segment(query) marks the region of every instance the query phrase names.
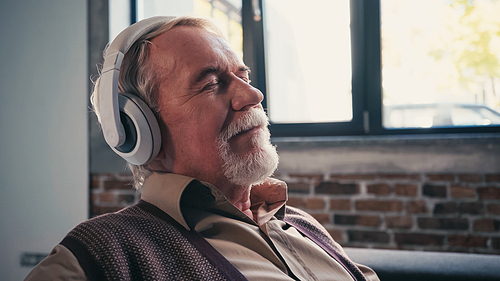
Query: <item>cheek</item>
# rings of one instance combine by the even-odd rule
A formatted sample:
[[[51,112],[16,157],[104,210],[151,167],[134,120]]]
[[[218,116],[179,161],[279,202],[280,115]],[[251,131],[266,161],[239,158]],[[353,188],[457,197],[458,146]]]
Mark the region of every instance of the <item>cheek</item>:
[[[199,151],[199,150],[208,149],[217,145],[216,142],[222,128],[225,119],[213,113],[197,111],[195,113],[189,114],[189,112],[184,112],[185,114],[172,114],[172,117],[166,123],[166,127],[167,127],[172,140],[177,146]]]
[[[200,130],[205,132],[205,134],[215,134],[218,136],[227,121],[228,117],[228,113],[229,107],[225,105],[226,104],[219,100],[212,100],[208,99],[201,102],[195,108],[190,115],[193,120],[194,124],[193,125],[198,127]]]
[[[191,98],[186,102],[173,99],[161,101],[166,103],[162,108],[164,109],[161,115],[173,139],[180,145],[187,145],[184,142],[203,144],[208,148],[210,143],[214,143],[228,120],[229,108],[230,102],[227,96],[223,95],[208,95],[201,94]]]

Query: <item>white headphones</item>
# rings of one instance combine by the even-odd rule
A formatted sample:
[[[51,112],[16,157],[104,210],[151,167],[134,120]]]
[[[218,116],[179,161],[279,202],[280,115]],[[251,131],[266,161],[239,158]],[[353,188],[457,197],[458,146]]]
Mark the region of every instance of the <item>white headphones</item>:
[[[175,17],[153,17],[141,21],[134,24],[122,31],[113,41],[107,49],[105,56],[99,84],[99,110],[101,117],[101,124],[105,140],[114,152],[130,163],[136,165],[146,164],[155,158],[159,151],[161,146],[161,137],[159,125],[151,109],[137,95],[129,93],[118,93],[118,84],[120,68],[125,54],[136,40],[155,28],[172,20]]]

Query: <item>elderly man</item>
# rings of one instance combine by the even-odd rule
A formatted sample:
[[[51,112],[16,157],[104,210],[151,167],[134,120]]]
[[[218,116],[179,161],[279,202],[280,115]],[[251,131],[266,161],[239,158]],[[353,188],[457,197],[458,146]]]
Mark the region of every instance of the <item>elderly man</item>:
[[[96,82],[92,100],[106,139],[115,152],[131,163],[136,187],[143,189],[140,203],[115,213],[93,218],[75,227],[28,276],[27,280],[237,280],[378,280],[376,274],[365,266],[354,264],[320,224],[302,211],[286,206],[286,183],[269,178],[278,166],[278,156],[270,141],[267,118],[260,103],[263,98],[262,93],[250,85],[249,70],[230,47],[219,30],[207,20],[194,17],[155,17],[133,25],[120,34],[107,49],[101,77]]]

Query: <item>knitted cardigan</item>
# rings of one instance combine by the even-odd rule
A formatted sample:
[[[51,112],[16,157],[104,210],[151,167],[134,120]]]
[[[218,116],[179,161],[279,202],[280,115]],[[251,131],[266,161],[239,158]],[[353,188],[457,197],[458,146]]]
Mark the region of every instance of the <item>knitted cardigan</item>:
[[[195,230],[188,231],[163,211],[151,204],[141,200],[138,204],[124,209],[118,212],[104,215],[94,218],[80,224],[70,231],[60,244],[69,249],[78,260],[87,277],[91,280],[247,280],[233,265],[218,252],[199,234]],[[366,280],[360,270],[344,255],[336,242],[332,240],[325,229],[311,216],[300,210],[287,206],[284,217],[279,218],[293,226],[320,246],[341,264],[351,275],[356,280]]]

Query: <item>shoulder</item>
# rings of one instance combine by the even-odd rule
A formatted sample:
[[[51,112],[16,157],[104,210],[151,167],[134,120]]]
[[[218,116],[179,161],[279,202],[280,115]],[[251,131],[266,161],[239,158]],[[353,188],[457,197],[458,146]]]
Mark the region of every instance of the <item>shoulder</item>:
[[[148,235],[148,230],[160,229],[166,233],[176,232],[179,227],[174,220],[151,204],[144,202],[145,203],[140,203],[130,207],[125,208],[117,212],[105,214],[97,217],[92,218],[79,224],[68,233],[65,240],[72,239],[89,246],[95,245],[98,242],[103,243],[122,238],[130,239],[129,236]]]
[[[141,248],[142,243],[157,245],[146,241],[164,240],[170,243],[174,239],[182,236],[179,231],[179,227],[169,216],[163,217],[161,213],[156,214],[156,209],[149,210],[148,208],[157,208],[152,205],[148,205],[145,209],[142,205],[150,203],[142,203],[126,208],[114,213],[110,213],[95,217],[81,223],[72,229],[60,243],[71,250],[77,257],[82,256],[86,256],[86,258],[104,257],[110,253],[127,253],[130,249]]]
[[[95,231],[109,232],[127,231],[127,229],[144,229],[145,224],[160,224],[164,227],[177,227],[176,222],[170,217],[154,205],[140,200],[138,204],[125,208],[117,212],[105,214],[92,218],[77,225],[70,233],[80,232],[83,229],[92,229]]]
[[[25,281],[48,280],[79,280],[81,281],[88,280],[84,272],[77,259],[69,249],[61,245],[56,245],[53,249],[50,254],[35,267],[33,269],[26,278]]]
[[[180,249],[188,243],[179,230],[179,227],[173,224],[166,218],[161,218],[161,214],[154,214],[139,205],[135,205],[117,212],[103,215],[93,218],[81,223],[69,232],[60,244],[69,249],[78,260],[86,275],[92,280],[101,280],[116,268],[124,266],[135,272],[141,272],[136,269],[142,265],[135,262],[130,265],[130,261],[157,261],[175,256],[176,249]],[[116,274],[124,277],[119,274],[127,274],[121,271]]]

